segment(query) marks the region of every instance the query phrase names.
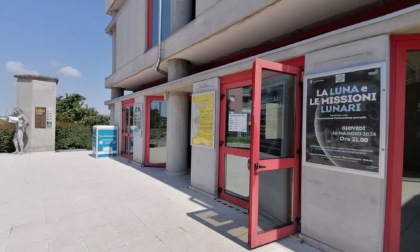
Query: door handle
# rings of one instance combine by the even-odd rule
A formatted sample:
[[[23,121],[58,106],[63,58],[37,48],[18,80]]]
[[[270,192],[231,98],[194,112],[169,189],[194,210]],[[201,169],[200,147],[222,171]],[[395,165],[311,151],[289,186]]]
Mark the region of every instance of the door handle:
[[[262,166],[257,163],[255,163],[254,166],[254,170],[263,169],[261,168],[266,168],[266,166]]]

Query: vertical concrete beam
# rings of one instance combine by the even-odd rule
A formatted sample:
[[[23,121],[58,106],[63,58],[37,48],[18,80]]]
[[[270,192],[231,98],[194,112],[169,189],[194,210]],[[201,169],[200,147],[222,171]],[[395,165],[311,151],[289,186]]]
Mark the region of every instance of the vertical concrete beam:
[[[175,32],[187,24],[192,20],[193,20],[194,8],[193,10],[194,6],[193,0],[171,0],[171,33]]]
[[[188,93],[182,92],[169,92],[167,99],[168,103],[167,104],[168,113],[167,122],[167,148],[166,173],[169,175],[184,175],[187,171],[188,162],[189,130],[189,108]]]
[[[111,88],[111,99],[112,99],[123,96],[124,94],[124,89],[122,88]]]
[[[189,61],[182,59],[170,59],[168,62],[168,82],[172,81],[188,76],[189,65],[190,65]]]
[[[187,173],[188,157],[189,135],[189,108],[188,93],[182,92],[169,92],[167,96],[167,107],[168,111],[167,124],[167,148],[166,173],[170,175],[181,175]],[[188,75],[189,62],[187,60],[179,59],[171,59],[168,63],[168,81],[179,79]]]

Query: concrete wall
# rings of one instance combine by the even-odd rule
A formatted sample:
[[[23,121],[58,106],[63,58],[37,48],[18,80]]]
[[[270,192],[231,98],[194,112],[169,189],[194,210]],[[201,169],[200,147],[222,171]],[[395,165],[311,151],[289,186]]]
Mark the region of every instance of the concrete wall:
[[[382,251],[383,243],[386,182],[383,178],[376,178],[313,167],[309,165],[302,167],[302,193],[301,206],[302,220],[301,231],[303,235],[337,249],[345,251]],[[305,74],[313,74],[342,69],[349,67],[381,62],[389,62],[389,36],[384,35],[343,44],[309,53],[305,57]]]
[[[26,136],[24,136],[25,147],[25,151],[55,151],[55,130],[56,124],[55,120],[56,108],[56,82],[54,81],[35,80],[28,78],[18,78],[17,83],[17,106],[21,108],[28,119],[30,123],[26,131]],[[53,119],[51,128],[35,128],[35,107],[44,107],[53,111]]]
[[[222,0],[196,0],[196,8],[195,13],[196,17],[200,15],[208,9],[212,7],[214,5],[221,1]]]
[[[146,49],[147,19],[147,1],[132,0],[127,2],[117,16],[116,26],[115,57],[115,67],[117,70],[135,58],[143,54]]]
[[[142,108],[141,131],[140,135],[134,133],[133,160],[136,162],[140,163],[144,163],[144,155],[145,137],[144,139],[145,133],[145,122],[146,118],[145,114],[145,98],[144,96],[140,96],[135,98],[135,104],[141,104]]]
[[[193,94],[212,91],[216,91],[215,96],[215,148],[213,149],[196,146],[192,146],[191,163],[191,187],[212,195],[217,195],[218,164],[218,160],[219,144],[218,146],[219,133],[220,103],[218,97],[220,97],[220,83],[219,78],[215,78],[206,80],[199,82],[193,84]]]

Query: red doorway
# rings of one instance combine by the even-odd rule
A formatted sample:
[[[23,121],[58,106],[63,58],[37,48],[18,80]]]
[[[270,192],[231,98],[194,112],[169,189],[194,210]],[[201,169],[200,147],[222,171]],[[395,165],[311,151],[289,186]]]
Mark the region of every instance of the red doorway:
[[[126,158],[132,160],[133,160],[133,132],[132,128],[133,124],[133,109],[134,99],[128,99],[130,100],[123,101],[122,104],[122,138],[122,142],[121,155]]]
[[[157,167],[166,167],[166,145],[167,111],[167,102],[165,101],[163,96],[147,96],[146,99],[146,116],[145,139],[145,153],[144,164],[148,166]]]
[[[283,64],[256,59],[256,66],[253,70],[239,73],[221,78],[221,91],[220,116],[218,196],[223,199],[241,207],[249,209],[249,243],[252,248],[283,238],[297,232],[300,200],[300,159],[296,148],[300,148],[301,96],[301,85],[300,81],[304,64],[304,57],[287,61]],[[273,189],[277,190],[274,198],[261,197],[264,193]],[[275,178],[272,182],[281,184],[283,186],[265,186],[267,181]],[[274,210],[266,203],[274,201],[278,203]],[[280,101],[267,104],[261,104],[263,95],[266,101]],[[272,113],[268,119],[266,105]],[[293,108],[294,111],[285,111],[284,107]],[[276,98],[270,99],[266,97],[275,94]],[[281,156],[271,155],[274,153],[282,153]],[[253,169],[260,164],[262,169]],[[280,80],[288,85],[278,84]],[[265,153],[262,158],[258,153]],[[280,205],[284,206],[278,211]],[[253,114],[251,118],[251,109]]]
[[[408,101],[407,97],[414,92],[419,93],[413,90],[409,91],[410,76],[409,65],[411,65],[409,58],[413,53],[420,53],[420,34],[415,35],[395,35],[391,37],[391,56],[390,79],[390,109],[389,132],[388,146],[387,191],[384,244],[384,251],[394,252],[406,249],[403,243],[402,235],[405,229],[402,226],[406,218],[402,215],[404,205],[403,188],[404,179],[408,162],[407,158],[408,154],[407,142],[417,142],[418,135],[409,141],[405,141],[408,135],[407,114],[412,111],[406,105]],[[416,198],[420,197],[418,194]]]

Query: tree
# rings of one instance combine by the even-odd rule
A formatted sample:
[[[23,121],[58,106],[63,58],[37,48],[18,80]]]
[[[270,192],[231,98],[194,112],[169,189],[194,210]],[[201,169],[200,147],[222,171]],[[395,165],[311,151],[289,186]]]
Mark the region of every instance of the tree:
[[[86,98],[79,94],[70,94],[70,95],[66,93],[64,98],[63,96],[56,97],[56,116],[57,122],[64,122],[79,123],[85,126],[102,125],[108,125],[109,123],[108,118],[98,113],[95,108],[91,108],[84,104]]]

